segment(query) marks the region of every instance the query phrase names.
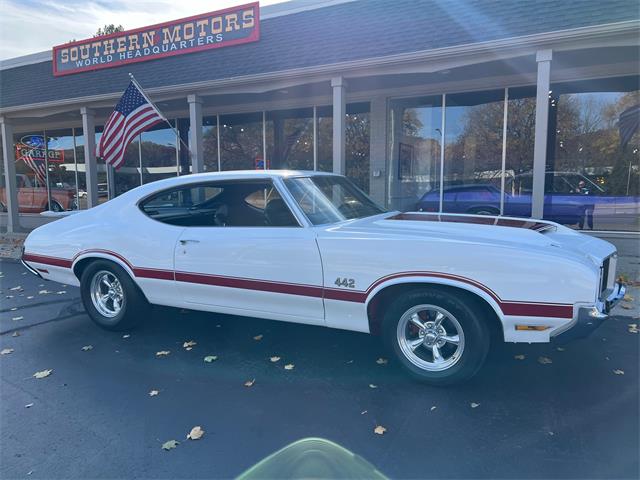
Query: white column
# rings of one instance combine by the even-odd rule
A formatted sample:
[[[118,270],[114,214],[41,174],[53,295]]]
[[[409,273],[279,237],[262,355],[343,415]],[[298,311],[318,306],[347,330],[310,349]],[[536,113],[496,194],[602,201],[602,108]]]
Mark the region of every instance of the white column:
[[[97,162],[95,153],[96,149],[95,140],[95,116],[94,112],[86,107],[82,107],[81,110],[84,141],[84,147],[85,169],[87,192],[87,207],[91,208],[98,205]]]
[[[532,217],[537,218],[543,218],[544,204],[545,176],[548,127],[550,82],[550,72],[552,56],[552,50],[541,50],[537,52],[536,59],[538,67],[537,74],[537,84],[534,153],[533,168],[532,205]]]
[[[5,180],[5,191],[7,215],[7,231],[11,233],[20,231],[18,212],[18,194],[16,181],[15,164],[15,153],[13,143],[13,130],[12,126],[6,118],[0,116],[0,127],[2,135],[2,145]]]
[[[189,112],[190,118],[190,145],[192,168],[192,173],[200,173],[205,171],[204,167],[203,144],[202,98],[196,95],[188,95]]]
[[[333,91],[333,172],[344,175],[346,174],[346,149],[345,133],[346,123],[345,119],[346,111],[346,83],[342,77],[336,77],[331,80],[331,84]]]

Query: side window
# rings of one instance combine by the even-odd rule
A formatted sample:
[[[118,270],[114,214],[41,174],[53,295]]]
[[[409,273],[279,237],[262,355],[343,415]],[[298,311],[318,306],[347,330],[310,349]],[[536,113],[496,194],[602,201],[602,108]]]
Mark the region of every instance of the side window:
[[[188,187],[182,187],[158,193],[144,201],[139,207],[145,214],[158,221],[172,225],[206,227],[255,227],[278,226],[299,226],[288,207],[271,182],[237,181],[225,181]]]

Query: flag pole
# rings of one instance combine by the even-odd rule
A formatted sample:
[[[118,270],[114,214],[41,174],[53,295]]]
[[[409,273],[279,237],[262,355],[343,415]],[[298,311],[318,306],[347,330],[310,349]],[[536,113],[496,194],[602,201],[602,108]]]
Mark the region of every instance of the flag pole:
[[[189,154],[190,158],[192,154],[189,147],[182,139],[179,132],[168,120],[162,113],[155,104],[151,101],[135,78],[133,74],[129,72],[129,76],[131,80],[138,89],[147,102],[155,109],[158,114],[169,126],[173,130],[176,135],[176,137],[182,145],[186,148]]]

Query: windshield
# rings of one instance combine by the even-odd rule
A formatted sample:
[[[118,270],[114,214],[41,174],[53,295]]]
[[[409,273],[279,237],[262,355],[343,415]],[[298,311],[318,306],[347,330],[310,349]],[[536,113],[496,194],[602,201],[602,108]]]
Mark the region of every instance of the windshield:
[[[330,224],[347,220],[366,217],[383,213],[387,211],[379,206],[349,180],[344,177],[326,175],[328,176],[297,177],[285,179],[285,184],[302,210],[314,225]]]

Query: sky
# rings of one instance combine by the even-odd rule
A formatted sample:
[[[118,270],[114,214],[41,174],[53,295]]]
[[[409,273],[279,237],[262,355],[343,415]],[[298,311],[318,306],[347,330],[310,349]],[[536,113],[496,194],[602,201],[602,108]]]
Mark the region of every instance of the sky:
[[[79,40],[92,37],[98,28],[106,24],[121,24],[126,30],[217,10],[236,5],[248,4],[253,0],[16,0],[0,0],[0,60],[7,59],[51,49],[54,45],[58,45],[74,39]],[[286,0],[260,0],[260,6],[280,3]]]

